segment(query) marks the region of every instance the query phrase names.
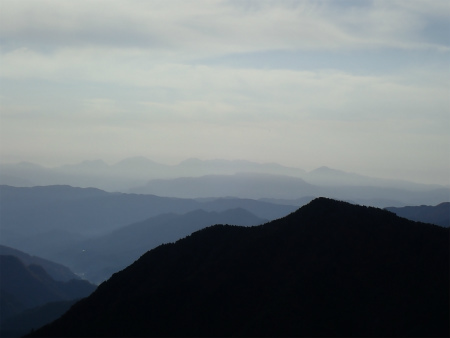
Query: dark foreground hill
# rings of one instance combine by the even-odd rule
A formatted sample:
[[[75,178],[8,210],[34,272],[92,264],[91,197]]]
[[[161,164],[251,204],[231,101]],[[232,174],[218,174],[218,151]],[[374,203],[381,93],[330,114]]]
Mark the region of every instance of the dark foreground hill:
[[[57,321],[35,332],[34,336],[306,336],[449,336],[449,229],[427,224],[412,222],[387,211],[319,198],[284,218],[256,227],[216,226],[206,228],[172,244],[162,245],[148,252],[126,269],[115,274],[89,297],[77,303]]]
[[[30,332],[51,322],[60,317],[74,304],[79,300],[77,299],[73,299],[71,300],[59,301],[47,303],[43,305],[26,310],[20,313],[1,320],[0,325],[0,337],[20,337]]]
[[[450,227],[450,202],[444,202],[434,206],[429,206],[425,205],[417,206],[395,207],[391,207],[385,208],[387,210],[393,212],[399,216],[412,220],[434,224],[446,227]]]

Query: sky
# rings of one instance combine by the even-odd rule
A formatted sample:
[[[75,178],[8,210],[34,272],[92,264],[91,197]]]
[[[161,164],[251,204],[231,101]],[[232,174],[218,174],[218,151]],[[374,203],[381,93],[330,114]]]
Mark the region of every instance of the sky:
[[[405,179],[425,183],[450,184],[450,0],[341,0],[333,1],[167,0],[157,1],[125,0],[58,1],[54,0],[0,0],[0,160],[4,163],[27,161],[49,166],[99,159],[111,164],[128,157],[143,156],[161,163],[175,164],[187,158],[212,159],[243,159],[262,163],[274,162],[307,170],[325,166],[376,177]]]

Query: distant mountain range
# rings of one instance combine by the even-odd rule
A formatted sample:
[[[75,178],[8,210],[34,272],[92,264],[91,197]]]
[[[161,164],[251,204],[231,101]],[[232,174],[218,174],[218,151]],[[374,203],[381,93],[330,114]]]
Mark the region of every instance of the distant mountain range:
[[[450,188],[432,188],[428,186],[421,190],[416,186],[411,186],[411,190],[398,187],[394,184],[390,186],[364,185],[344,185],[345,180],[341,185],[318,186],[307,183],[304,179],[287,176],[249,173],[239,173],[231,175],[212,175],[197,177],[184,177],[172,179],[159,179],[149,181],[146,185],[130,189],[132,193],[147,194],[153,194],[161,196],[185,198],[195,198],[229,196],[241,198],[298,200],[309,196],[325,196],[338,199],[351,201],[361,204],[379,207],[412,205],[417,204],[437,204],[444,201],[450,201]]]
[[[218,223],[227,223],[243,225],[252,225],[282,217],[296,209],[298,206],[273,204],[266,202],[247,199],[225,198],[201,200],[169,198],[156,196],[118,193],[110,193],[91,188],[75,188],[68,186],[53,186],[26,188],[0,186],[0,244],[19,249],[68,266],[74,271],[98,282],[108,277],[113,273],[131,263],[147,250],[168,240],[176,240],[201,227]],[[131,224],[144,221],[156,216],[171,213],[173,223],[167,222],[167,228],[172,227],[172,237],[157,235],[150,225],[146,238],[132,235],[134,227],[130,227],[130,236],[136,240],[136,246],[129,245],[122,256],[112,255],[110,250],[102,257],[101,250],[106,249],[108,243],[100,245],[94,251],[88,239],[96,237],[100,238]],[[168,215],[146,222],[158,224]],[[126,247],[120,244],[119,237],[117,249]],[[99,252],[95,259],[90,255]],[[196,213],[180,216],[196,210]],[[100,268],[93,271],[93,267]],[[180,223],[186,226],[181,228]],[[194,222],[193,216],[197,216]]]
[[[262,164],[246,161],[238,161],[189,159],[173,166],[160,164],[142,157],[135,157],[109,165],[100,160],[47,169],[32,163],[0,164],[0,301],[0,336],[20,336],[62,315],[75,301],[91,293],[95,286],[81,280],[80,276],[98,284],[112,276],[90,299],[79,303],[58,324],[62,329],[73,313],[83,323],[81,327],[95,335],[123,332],[127,335],[261,335],[291,335],[299,332],[303,335],[384,335],[449,334],[443,329],[444,313],[448,321],[448,229],[450,225],[450,187],[368,177],[325,167],[308,172],[271,163]],[[325,199],[317,196],[324,196],[356,204],[386,208],[386,211]],[[433,313],[417,317],[421,308],[433,308]],[[441,255],[447,253],[447,267],[443,268]],[[437,294],[446,296],[447,304],[439,302]],[[87,313],[83,307],[86,302],[94,311]],[[411,221],[442,225],[445,229]],[[439,236],[447,236],[446,247]],[[55,335],[59,331],[37,331]],[[444,280],[447,284],[447,294],[442,289]],[[101,297],[116,299],[113,303]],[[122,308],[133,309],[124,314]]]
[[[136,157],[123,160],[113,165],[109,165],[101,160],[87,161],[72,165],[65,165],[53,168],[48,168],[35,164],[27,162],[12,164],[0,164],[0,184],[16,186],[59,185],[67,184],[78,187],[94,187],[109,191],[115,191],[128,192],[128,188],[144,184],[149,180],[159,178],[194,177],[213,174],[227,175],[242,172],[269,173],[283,175],[288,175],[296,177],[303,175],[305,171],[301,169],[285,167],[274,163],[261,164],[242,160],[231,161],[223,160],[213,160],[203,161],[196,159],[190,159],[183,161],[177,165],[166,165],[158,163],[143,157]]]
[[[449,336],[449,229],[433,225],[405,220],[386,210],[354,205],[320,197],[285,217],[259,226],[249,227],[217,225],[203,229],[175,243],[162,245],[148,252],[134,263],[99,286],[92,295],[76,304],[58,320],[34,332],[31,336],[59,337],[82,336],[344,336]]]
[[[385,187],[419,191],[436,189],[443,187],[438,185],[428,185],[399,180],[394,180],[374,178],[325,167],[320,167],[308,173],[302,169],[283,166],[275,163],[258,163],[241,160],[230,161],[226,160],[209,160],[189,159],[181,162],[177,165],[166,165],[158,163],[143,157],[136,157],[123,160],[110,166],[101,160],[87,161],[76,164],[50,168],[27,162],[12,164],[0,164],[0,184],[27,187],[42,185],[69,185],[77,187],[93,187],[108,191],[130,192],[130,188],[144,186],[149,180],[162,179],[172,179],[182,177],[198,177],[212,175],[234,175],[238,173],[268,174],[279,176],[286,176],[303,179],[306,183],[319,186],[364,186]],[[222,197],[227,195],[220,194],[213,197]],[[295,198],[303,197],[298,194]]]
[[[255,199],[267,197],[278,198],[295,198],[301,195],[310,195],[319,192],[315,187],[307,183],[302,179],[288,176],[248,173],[238,173],[231,175],[212,175],[197,177],[184,177],[165,180],[161,179],[149,181],[145,186],[136,188],[129,190],[133,193],[146,194],[152,194],[160,196],[188,198],[215,197],[230,196],[244,198],[251,198]]]
[[[418,206],[408,206],[400,208],[392,207],[384,208],[387,210],[393,212],[399,216],[415,221],[423,222],[428,223],[439,225],[445,227],[450,227],[450,202],[445,202],[435,206],[428,206],[424,205]]]
[[[174,241],[206,226],[221,223],[240,225],[255,225],[282,217],[314,199],[313,195],[297,199],[266,199],[260,200],[232,198],[210,198],[190,199],[172,198],[141,194],[109,193],[95,188],[75,188],[68,186],[52,186],[25,188],[0,186],[0,244],[19,249],[68,266],[78,274],[95,283],[100,283],[114,273],[131,263],[148,250],[162,243]],[[244,174],[239,184],[233,184],[228,180],[223,184],[230,189],[242,189],[243,192],[267,188],[264,184],[268,175],[260,173],[261,180],[253,181]],[[295,186],[290,177],[282,176],[285,191]],[[435,191],[430,191],[418,196],[433,196],[437,200],[444,197]],[[399,191],[410,199],[414,199],[415,193]],[[300,179],[294,179],[297,183],[309,186]],[[420,220],[436,223],[432,218]],[[198,183],[203,177],[191,179]],[[204,189],[211,189],[212,185],[206,185]],[[354,191],[358,187],[349,187],[350,191]],[[338,190],[341,195],[344,190]],[[330,190],[329,195],[334,196]]]
[[[116,193],[109,193],[98,189],[88,188],[75,188],[68,186],[52,186],[25,188],[6,186],[0,186],[0,227],[2,244],[7,245],[6,241],[13,241],[14,236],[31,237],[50,232],[60,237],[64,243],[64,234],[68,232],[82,236],[88,236],[104,234],[123,226],[164,213],[185,213],[198,209],[209,211],[222,211],[234,208],[243,208],[259,217],[270,220],[281,217],[294,210],[295,206],[280,205],[259,201],[240,199],[211,199],[207,201],[198,201],[191,199],[170,198],[147,195]],[[16,244],[11,242],[10,246],[18,248]]]

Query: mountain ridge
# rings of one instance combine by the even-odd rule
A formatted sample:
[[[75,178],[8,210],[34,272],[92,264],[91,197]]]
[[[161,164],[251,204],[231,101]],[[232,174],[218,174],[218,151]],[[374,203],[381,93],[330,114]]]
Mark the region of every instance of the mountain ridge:
[[[34,255],[33,256],[19,250],[2,245],[0,245],[0,255],[5,255],[14,256],[20,259],[24,264],[28,266],[32,264],[41,266],[54,280],[59,281],[68,281],[72,279],[80,279],[80,277],[76,275],[67,267],[62,265]]]
[[[446,227],[450,227],[450,202],[444,202],[434,206],[421,205],[419,206],[407,206],[399,208],[397,207],[388,207],[384,209],[393,212],[399,216],[415,221],[417,221],[434,224]]]
[[[449,229],[403,219],[388,211],[323,198],[319,198],[283,218],[255,227],[244,227],[217,225],[200,230],[174,243],[162,245],[148,252],[127,268],[115,274],[89,297],[76,304],[60,319],[35,332],[33,336],[236,336],[447,336],[449,332]]]
[[[93,186],[104,190],[125,192],[133,186],[142,185],[152,179],[164,179],[180,177],[197,177],[207,175],[230,175],[239,172],[258,172],[302,178],[311,184],[324,185],[351,185],[395,186],[400,188],[418,190],[439,188],[444,185],[418,183],[401,180],[376,178],[348,172],[323,166],[307,172],[303,169],[286,166],[275,163],[261,163],[244,160],[225,160],[221,159],[203,160],[191,158],[174,165],[161,164],[142,156],[138,156],[124,159],[110,165],[101,160],[89,160],[74,164],[63,165],[49,168],[29,163],[18,163],[0,164],[0,183],[31,186],[42,185],[69,184],[75,186],[86,187]],[[450,188],[447,183],[446,188]]]
[[[450,201],[450,189],[444,188],[429,188],[422,190],[409,189],[393,186],[362,185],[348,184],[344,179],[340,185],[320,185],[308,183],[305,179],[284,175],[276,175],[264,173],[244,173],[240,172],[230,175],[208,175],[196,177],[180,177],[172,179],[156,179],[148,181],[145,185],[130,189],[131,193],[150,194],[169,197],[188,198],[198,198],[232,196],[240,198],[265,199],[299,199],[309,196],[324,196],[344,200],[352,200],[360,204],[367,204],[378,207],[399,206],[415,204],[435,204],[445,201]],[[351,175],[347,173],[343,176]]]

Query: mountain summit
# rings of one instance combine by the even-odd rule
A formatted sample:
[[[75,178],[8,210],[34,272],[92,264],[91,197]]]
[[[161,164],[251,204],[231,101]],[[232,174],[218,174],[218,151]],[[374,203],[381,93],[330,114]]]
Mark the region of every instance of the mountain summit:
[[[127,268],[115,274],[89,297],[76,304],[60,319],[34,332],[32,336],[355,336],[449,336],[449,229],[403,219],[388,211],[322,198],[318,198],[286,217],[260,226],[248,227],[217,225],[198,231],[175,243],[162,245],[148,252]]]

